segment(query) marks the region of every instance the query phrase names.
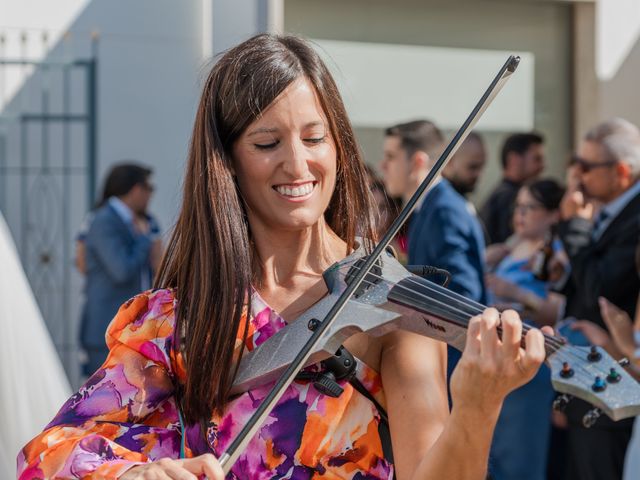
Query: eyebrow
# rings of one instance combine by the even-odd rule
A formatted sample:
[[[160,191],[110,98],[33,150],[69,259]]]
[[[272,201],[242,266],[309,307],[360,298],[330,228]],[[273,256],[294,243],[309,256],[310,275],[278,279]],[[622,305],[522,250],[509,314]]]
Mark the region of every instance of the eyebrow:
[[[268,133],[270,134],[278,132],[278,128],[272,128],[263,127],[255,129],[246,135],[249,137],[259,134]],[[324,122],[317,120],[319,121],[313,121],[308,123],[303,126],[303,129],[314,127],[320,125],[325,126]]]
[[[264,128],[259,128],[253,131],[247,135],[247,137],[251,137],[251,136],[263,133],[274,133],[278,131],[278,129],[276,128],[270,128],[262,127]]]

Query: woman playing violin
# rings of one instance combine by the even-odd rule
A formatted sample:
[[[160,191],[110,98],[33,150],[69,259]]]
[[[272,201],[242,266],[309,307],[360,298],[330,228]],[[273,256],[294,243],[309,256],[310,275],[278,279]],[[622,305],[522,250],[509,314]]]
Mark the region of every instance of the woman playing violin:
[[[111,352],[104,364],[68,402],[43,432],[20,451],[19,478],[195,479],[203,475],[218,480],[224,476],[217,460],[270,389],[268,384],[234,397],[228,396],[239,356],[266,340],[328,293],[321,272],[354,250],[357,236],[373,241],[375,228],[364,165],[336,85],[315,51],[299,37],[259,35],[230,50],[216,63],[206,81],[195,120],[186,173],[182,208],[154,289],[136,296],[121,307],[105,335]],[[526,349],[520,346],[522,327],[516,312],[489,310],[470,320],[466,348],[451,380],[452,411],[447,402],[445,344],[400,330],[377,339],[358,333],[344,345],[360,361],[356,376],[369,392],[366,396],[344,382],[344,392],[336,398],[320,394],[309,381],[294,381],[232,469],[228,478],[251,479],[391,479],[394,474],[400,479],[483,479],[492,435],[504,396],[533,377],[544,358],[543,335],[536,329],[526,333]],[[382,408],[387,410],[394,461],[384,453],[379,429]],[[502,323],[502,341],[497,335],[497,323]]]

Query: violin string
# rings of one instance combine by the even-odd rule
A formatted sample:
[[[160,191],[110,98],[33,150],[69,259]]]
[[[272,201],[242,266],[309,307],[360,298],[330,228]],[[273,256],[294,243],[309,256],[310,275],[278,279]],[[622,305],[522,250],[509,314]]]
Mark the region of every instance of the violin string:
[[[560,350],[567,343],[552,336],[543,333],[546,345],[563,360],[569,360],[568,356],[579,360],[578,364],[583,372],[593,376],[600,372],[601,376],[609,373],[605,370],[601,370],[595,362],[587,364],[591,368],[596,370],[596,372],[591,372],[584,368],[584,359],[582,355],[578,355],[569,348]],[[464,317],[457,316],[457,319],[466,322],[472,314],[456,308],[450,305],[400,285],[394,284],[399,289],[403,289],[438,303],[451,310],[461,313]],[[432,287],[409,276],[408,275],[407,280],[422,287],[432,292],[439,293],[445,297],[454,300],[459,301],[462,299],[453,297],[450,292],[443,288],[436,285]],[[486,307],[474,301],[461,297],[473,311],[473,304],[477,305],[475,313],[480,314]],[[370,275],[389,284],[394,283],[373,272],[369,272]],[[528,331],[532,328],[523,323],[523,331]],[[357,259],[345,263],[342,269],[350,263],[354,263],[358,260]],[[354,265],[350,268],[361,269],[358,265]],[[374,282],[368,282],[370,285]]]
[[[572,365],[582,371],[582,373],[590,377],[594,376],[598,374],[602,375],[606,375],[606,370],[600,370],[596,364],[586,364],[583,357],[569,350],[559,350],[551,344],[549,349],[553,350],[553,354],[557,355],[560,360],[569,360],[570,355],[580,361]],[[457,316],[458,319],[464,321],[468,320],[471,315],[450,305],[421,293],[400,285],[394,284],[395,287],[423,297],[448,308],[460,313],[465,316]],[[371,275],[374,276],[389,284],[394,283],[374,274]],[[369,281],[365,278],[362,282],[372,286],[376,286],[374,282]],[[585,365],[596,368],[597,372],[593,372],[588,370]],[[527,331],[532,328],[523,323],[523,327],[527,327]],[[548,339],[553,339],[553,337],[545,336]],[[415,282],[422,286],[425,286],[421,283]],[[346,273],[342,275],[346,277]],[[566,345],[562,344],[561,347]]]
[[[571,355],[571,351],[557,350],[552,346],[550,346],[550,350],[552,350],[552,354],[556,354],[558,359],[565,360],[569,360],[568,356]],[[585,363],[583,357],[573,354],[573,357],[577,358],[581,361],[577,363],[579,369],[585,374],[589,376],[593,376],[593,372],[589,372],[584,366]],[[424,296],[435,302],[442,304],[442,302],[438,302],[437,300]],[[502,329],[498,326],[498,331],[502,334]],[[468,320],[469,314],[464,318]],[[418,295],[422,295],[419,292]]]
[[[567,344],[549,335],[543,334],[545,337],[545,343],[550,342],[549,347],[562,360],[568,360],[572,357],[580,360],[577,364],[584,374],[596,376],[598,374],[603,375],[607,374],[606,370],[601,370],[596,363],[588,363],[589,367],[596,370],[596,372],[590,371],[584,367],[585,363],[583,356],[575,353],[569,348],[560,351],[560,349]],[[447,308],[451,311],[462,314],[462,318],[459,314],[456,318],[463,322],[467,321],[472,314],[456,308],[448,304],[401,285],[394,284],[395,287],[423,297]],[[389,284],[394,283],[372,272],[369,272],[371,276]],[[428,285],[406,276],[411,282],[429,289]],[[528,331],[532,328],[523,323],[523,331]],[[428,290],[441,294],[437,289],[432,288]],[[449,295],[448,298],[455,300],[460,300]],[[375,283],[367,281],[367,284],[374,286]],[[482,313],[482,309],[476,313],[478,314]],[[353,268],[359,269],[360,267],[354,266]]]
[[[465,315],[459,320],[468,321],[468,316],[472,316],[481,314],[488,307],[463,297],[464,300],[473,313],[466,312],[451,305],[442,302],[438,302],[447,307]],[[444,287],[434,285],[433,287],[427,284],[420,282],[408,275],[407,280],[426,289],[430,292],[439,294],[449,300],[460,301],[460,299],[453,296],[451,292],[447,291]],[[543,334],[545,337],[545,341],[555,352],[565,344],[563,341],[547,334]],[[389,284],[393,283],[372,271],[368,274],[375,278],[383,281]],[[404,289],[416,294],[421,294],[417,291],[395,284],[398,289]],[[527,332],[532,328],[523,323],[523,331]],[[349,268],[360,270],[359,266],[355,265]],[[435,301],[436,300],[423,294],[421,296]]]
[[[434,287],[432,287],[416,280],[411,277],[406,277],[408,281],[416,284],[428,290],[428,291],[438,293],[451,300],[460,301],[460,299],[456,298],[449,294],[445,288],[434,285]],[[567,343],[553,336],[543,333],[545,339],[545,343],[555,353]],[[471,316],[481,314],[487,307],[471,300],[465,299],[463,300],[468,301],[469,308],[474,309],[474,306],[470,304],[472,303],[476,304],[475,311],[471,314],[458,309],[456,309],[457,311]],[[371,276],[389,283],[392,283],[373,272],[369,272]],[[523,324],[523,331],[527,332],[533,327]],[[450,309],[454,309],[456,308],[448,304],[443,304]],[[410,289],[408,290],[412,293],[420,293]],[[435,300],[430,297],[423,295],[423,297]],[[355,266],[351,268],[359,269],[361,267]],[[468,320],[468,318],[464,317],[460,320]],[[404,287],[398,285],[399,289]]]
[[[569,360],[569,356],[579,360],[578,367],[586,374],[590,376],[594,376],[598,374],[603,375],[609,374],[605,370],[601,370],[596,363],[585,363],[583,356],[577,354],[569,348],[561,351],[562,346],[567,346],[567,344],[553,337],[543,333],[545,338],[545,342],[553,352],[562,360]],[[401,285],[395,284],[393,285],[400,290],[405,290],[413,294],[416,294],[440,305],[463,316],[456,316],[461,321],[468,321],[469,317],[474,315],[459,309],[448,304],[423,294],[417,291]],[[409,277],[405,277],[410,281],[427,289],[432,292],[439,293],[453,300],[460,300],[432,287]],[[392,284],[392,282],[370,271],[370,275],[388,284]],[[523,331],[528,332],[532,327],[523,323]],[[364,282],[371,286],[375,286],[374,282],[368,281],[365,276]],[[587,365],[597,372],[590,371],[584,366]],[[481,314],[483,310],[476,308],[477,314]],[[358,265],[350,268],[359,269]],[[341,272],[344,277],[348,275]],[[472,309],[475,307],[468,305]]]

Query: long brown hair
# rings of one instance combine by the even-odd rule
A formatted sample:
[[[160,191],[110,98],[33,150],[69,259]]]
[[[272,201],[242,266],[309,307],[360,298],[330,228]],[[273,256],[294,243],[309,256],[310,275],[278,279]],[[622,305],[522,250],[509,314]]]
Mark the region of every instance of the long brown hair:
[[[325,216],[327,224],[353,249],[356,235],[374,239],[374,222],[364,166],[342,101],[335,83],[318,54],[303,40],[297,37],[262,34],[254,37],[231,49],[218,60],[206,80],[196,116],[186,170],[181,210],[156,280],[157,288],[174,288],[177,301],[175,348],[184,354],[187,376],[177,395],[186,421],[192,423],[208,420],[213,413],[223,411],[237,367],[234,357],[235,339],[240,328],[247,333],[247,325],[240,326],[243,308],[249,308],[251,281],[255,269],[248,222],[232,171],[232,146],[247,127],[296,79],[306,77],[314,87],[327,118],[337,151],[337,173],[335,189]]]

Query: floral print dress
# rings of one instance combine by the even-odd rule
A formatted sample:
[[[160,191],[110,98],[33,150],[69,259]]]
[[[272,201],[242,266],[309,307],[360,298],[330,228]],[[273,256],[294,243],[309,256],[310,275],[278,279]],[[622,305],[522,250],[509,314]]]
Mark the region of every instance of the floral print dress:
[[[185,371],[180,354],[176,357],[173,350],[176,300],[172,290],[155,290],[138,295],[123,305],[108,328],[106,339],[110,352],[103,366],[63,406],[51,423],[18,454],[18,475],[21,480],[61,478],[116,478],[134,465],[154,461],[164,457],[179,458],[183,439],[185,456],[191,457],[210,452],[217,456],[222,454],[269,391],[271,385],[262,386],[236,397],[228,403],[224,415],[211,418],[205,439],[198,424],[182,426],[174,397],[176,381],[184,381]],[[393,467],[384,457],[378,429],[380,418],[374,403],[343,381],[344,392],[338,399],[322,395],[307,381],[294,381],[228,475],[228,479],[392,479]],[[246,347],[251,350],[285,326],[283,319],[254,292]],[[376,372],[360,362],[356,376],[381,405],[385,404],[380,379]]]

